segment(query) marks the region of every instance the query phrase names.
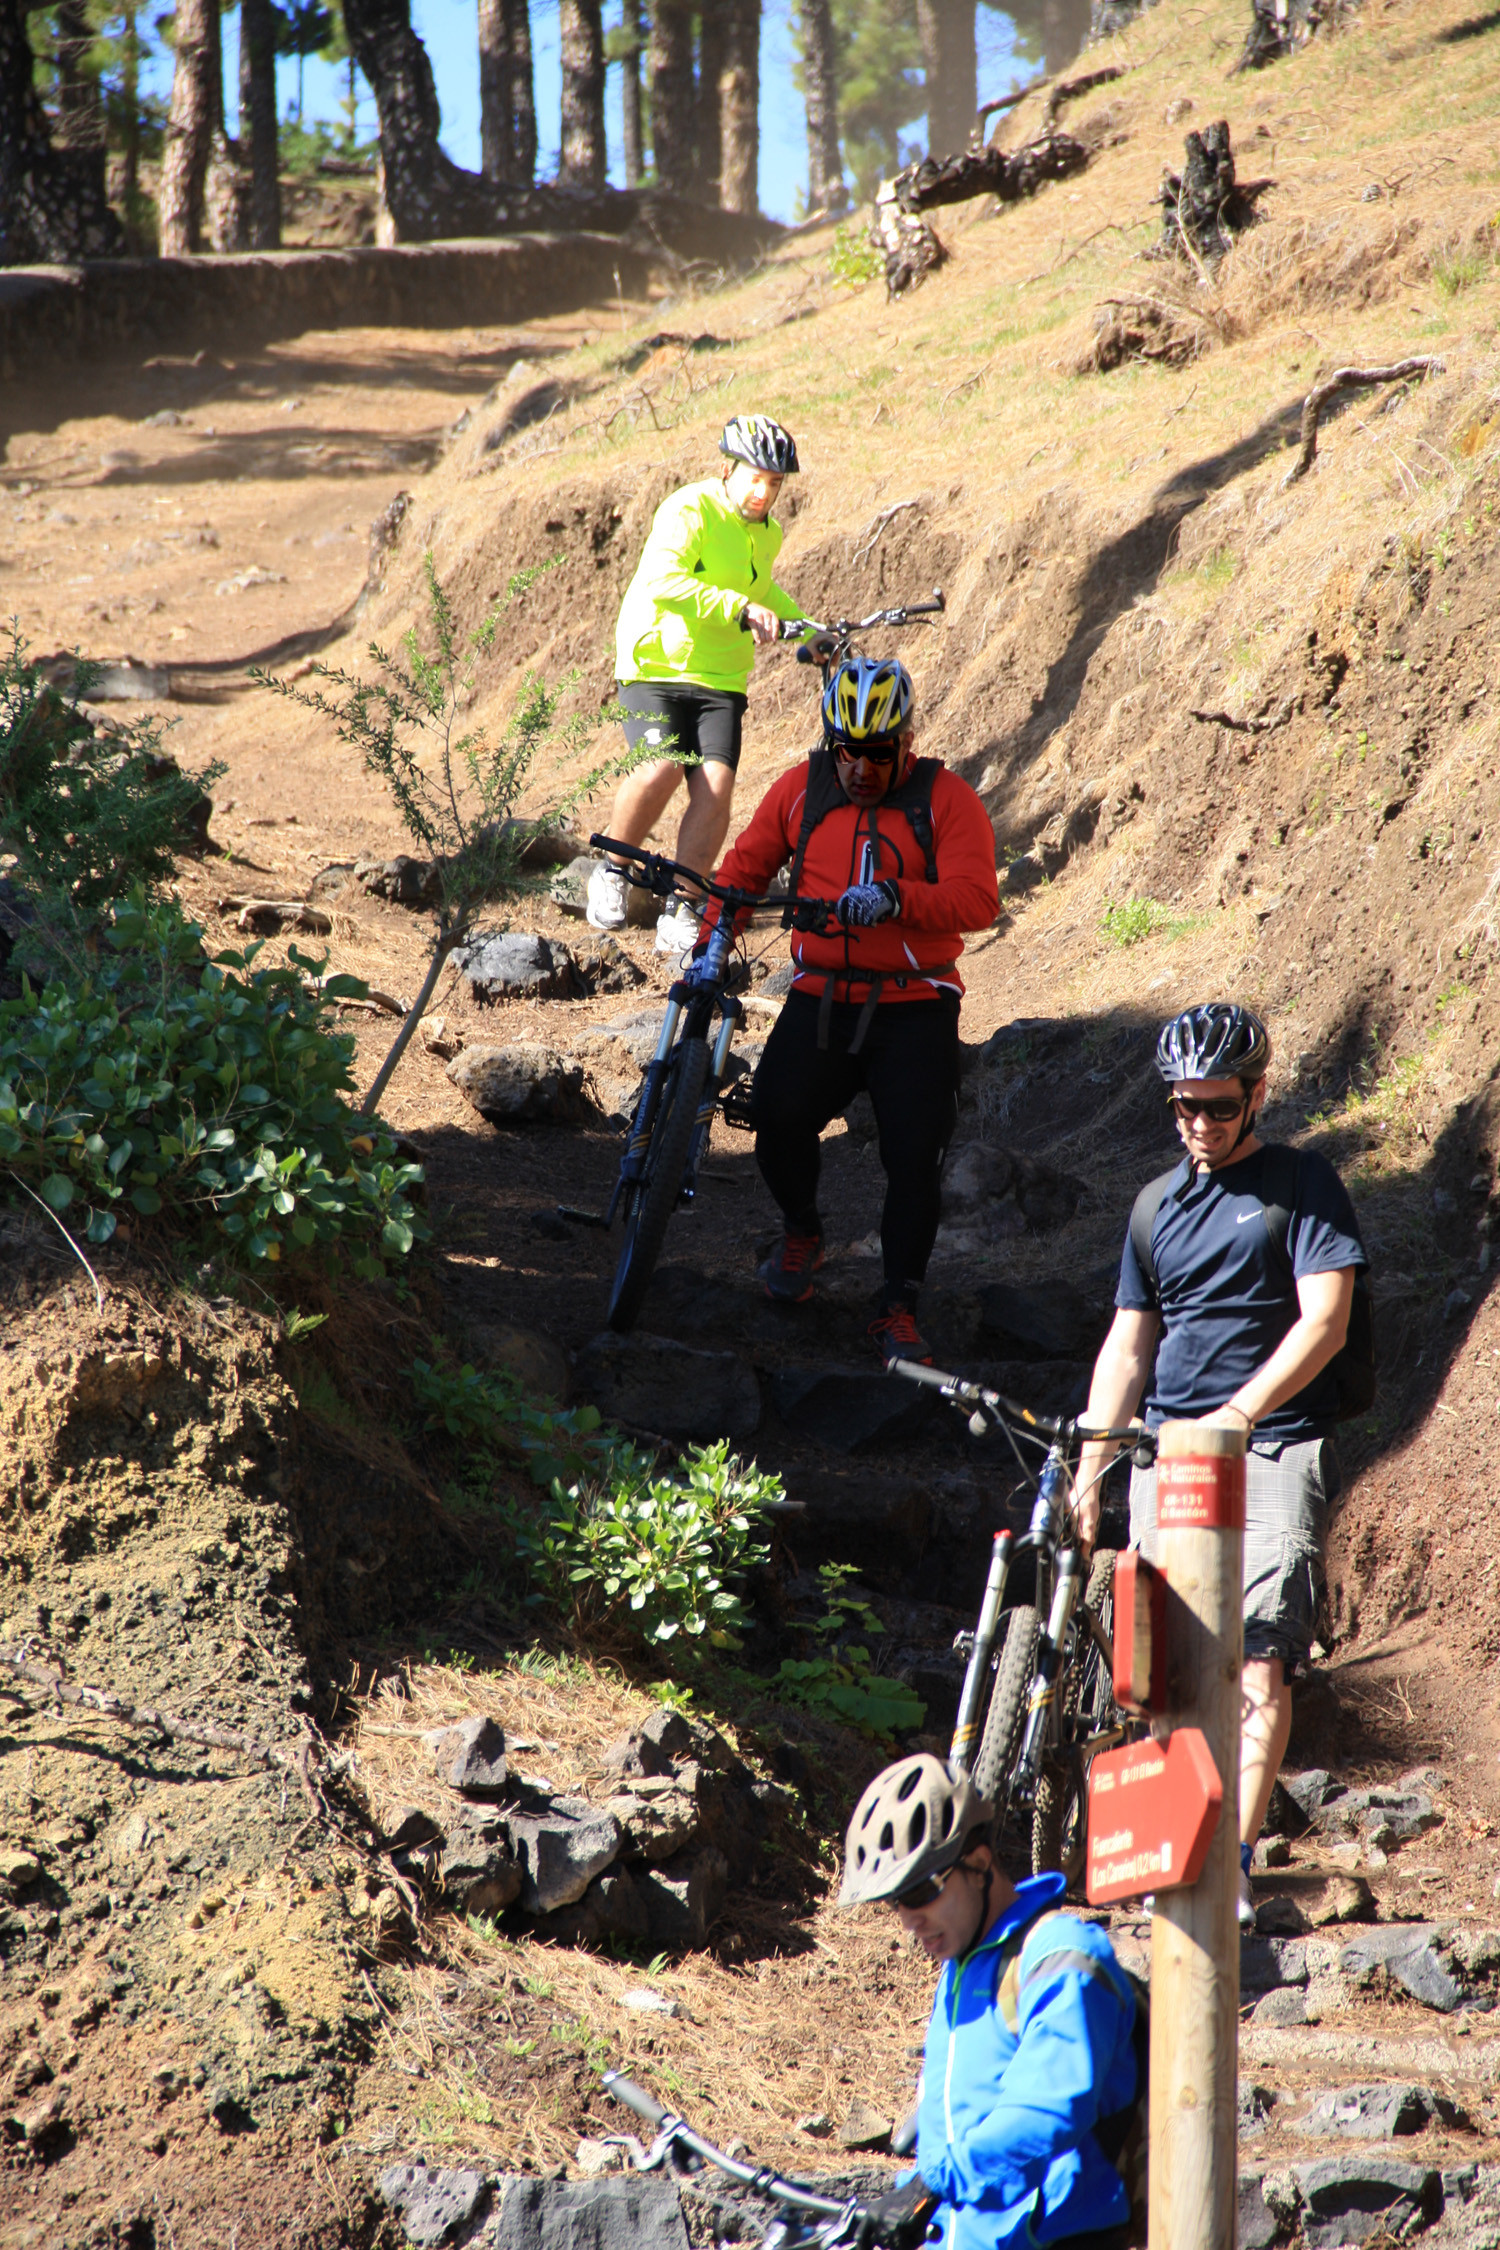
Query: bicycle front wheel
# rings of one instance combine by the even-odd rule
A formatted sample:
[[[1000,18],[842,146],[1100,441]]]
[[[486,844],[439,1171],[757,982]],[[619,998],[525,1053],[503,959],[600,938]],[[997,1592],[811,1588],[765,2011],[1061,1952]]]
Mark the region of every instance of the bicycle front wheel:
[[[1094,1556],[1082,1610],[1076,1619],[1074,1650],[1063,1692],[1063,1749],[1046,1760],[1038,1779],[1033,1811],[1032,1842],[1033,1873],[1061,1870],[1072,1884],[1082,1871],[1086,1849],[1088,1752],[1084,1745],[1108,1725],[1113,1708],[1113,1575],[1117,1556],[1113,1550],[1102,1550]]]
[[[1021,1746],[1030,1693],[1037,1669],[1040,1623],[1035,1609],[1029,1604],[1002,1613],[1008,1621],[978,1755],[973,1766],[973,1781],[980,1796],[1000,1811],[1005,1801]]]
[[[608,1316],[609,1329],[622,1332],[632,1328],[640,1312],[682,1184],[685,1168],[709,1067],[709,1046],[703,1038],[684,1038],[672,1057],[648,1151],[644,1173],[626,1212],[624,1238],[616,1270]]]

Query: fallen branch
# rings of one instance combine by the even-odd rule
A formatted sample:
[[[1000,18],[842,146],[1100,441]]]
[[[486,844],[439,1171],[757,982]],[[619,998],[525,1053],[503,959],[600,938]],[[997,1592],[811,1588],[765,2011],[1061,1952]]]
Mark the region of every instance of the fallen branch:
[[[293,928],[320,935],[332,935],[334,918],[324,910],[299,900],[277,900],[232,895],[216,901],[216,910],[222,914],[235,914],[238,928],[248,931],[269,924],[276,929]]]
[[[309,1745],[303,1744],[294,1750],[285,1749],[247,1733],[212,1725],[182,1720],[99,1689],[70,1682],[61,1671],[31,1656],[24,1645],[13,1647],[0,1646],[0,1668],[45,1690],[56,1702],[90,1710],[129,1727],[164,1738],[233,1752],[261,1766],[294,1773],[321,1818],[326,1810],[314,1787],[309,1767]]]
[[[1259,735],[1279,730],[1289,724],[1299,699],[1294,695],[1289,697],[1274,715],[1247,719],[1235,717],[1221,710],[1190,709],[1189,716],[1197,722],[1221,725],[1236,732]]]
[[[887,526],[900,513],[922,506],[920,499],[910,499],[895,504],[877,515],[865,529],[864,544],[856,550],[851,550],[851,565],[856,565],[870,554]]]
[[[939,405],[939,418],[942,419],[945,408],[950,401],[981,383],[984,379],[992,362],[986,361],[981,367],[948,389],[943,395]]]
[[[1068,178],[1087,168],[1090,152],[1074,137],[1048,129],[1040,138],[1009,154],[993,146],[967,151],[940,162],[930,158],[899,173],[894,181],[897,202],[907,215],[992,193],[1003,203],[1013,203],[1034,195],[1043,183]]]
[[[1349,366],[1337,370],[1309,392],[1302,408],[1299,454],[1283,480],[1281,489],[1285,490],[1308,472],[1315,458],[1318,428],[1323,411],[1334,397],[1347,390],[1372,387],[1445,371],[1445,362],[1438,357],[1427,354],[1382,367],[1364,368]]]
[[[986,121],[993,115],[1010,110],[1018,106],[1033,93],[1038,91],[1047,84],[1045,75],[1032,81],[1028,85],[980,106],[977,112],[977,125],[981,138]]]
[[[383,1013],[403,1019],[409,1011],[410,1004],[380,988],[368,987],[364,998],[339,998],[333,1003],[340,1008],[354,1008]],[[305,988],[314,996],[321,994],[328,980],[324,977],[305,978]]]
[[[1054,121],[1062,106],[1126,75],[1126,66],[1115,65],[1098,69],[1072,80],[1057,82],[1049,93],[1045,107],[1045,116],[1049,125]]]

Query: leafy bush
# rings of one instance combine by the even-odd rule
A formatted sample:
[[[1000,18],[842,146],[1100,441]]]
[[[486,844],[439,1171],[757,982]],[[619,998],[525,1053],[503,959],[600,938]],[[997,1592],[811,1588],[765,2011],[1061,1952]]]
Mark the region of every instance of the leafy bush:
[[[883,254],[870,239],[867,230],[851,224],[837,226],[833,247],[829,254],[829,274],[836,285],[860,287],[881,275],[884,269]]]
[[[98,906],[139,884],[155,888],[171,878],[175,857],[203,809],[203,793],[226,769],[215,763],[194,779],[161,753],[161,728],[154,722],[119,723],[102,720],[52,685],[26,655],[26,644],[12,627],[8,647],[0,648],[0,838],[16,857],[22,877],[37,887],[66,894],[83,907]],[[98,670],[81,663],[75,671],[75,692],[90,685]]]
[[[423,557],[432,656],[424,653],[415,625],[402,637],[400,657],[370,643],[374,681],[315,663],[312,676],[323,684],[305,689],[251,666],[251,676],[275,693],[331,721],[338,734],[387,785],[408,834],[433,863],[437,874],[436,925],[429,964],[421,986],[365,1101],[373,1113],[428,1004],[445,960],[470,932],[480,910],[536,887],[523,871],[523,858],[533,843],[564,828],[573,809],[605,780],[649,752],[590,771],[548,811],[529,820],[512,817],[538,758],[546,751],[563,762],[576,761],[596,727],[614,711],[559,719],[560,703],[576,674],[553,689],[534,672],[527,675],[510,726],[497,744],[475,730],[461,731],[461,717],[472,701],[479,662],[491,656],[506,607],[563,557],[516,572],[497,606],[465,640],[429,553]]]
[[[736,1647],[749,1621],[732,1582],[767,1558],[753,1538],[764,1502],[783,1496],[780,1480],[740,1461],[725,1444],[687,1448],[675,1473],[660,1474],[653,1456],[628,1443],[587,1406],[565,1412],[529,1401],[510,1378],[463,1367],[453,1372],[418,1360],[411,1369],[414,1388],[428,1420],[464,1442],[469,1478],[488,1486],[502,1455],[521,1460],[548,1497],[534,1516],[515,1509],[510,1527],[537,1594],[584,1631],[625,1627],[651,1646],[665,1645],[680,1633],[718,1648]]]
[[[391,1137],[356,1118],[345,1101],[353,1040],[327,1028],[326,1007],[364,990],[355,978],[331,978],[314,998],[296,971],[322,968],[293,954],[294,968],[254,969],[255,947],[206,959],[200,931],[173,902],[151,902],[140,890],[70,948],[66,936],[52,932],[50,972],[38,991],[28,974],[20,997],[0,1004],[0,1162],[57,1213],[71,1213],[94,1243],[113,1236],[121,1210],[198,1233],[243,1259],[277,1261],[286,1243],[306,1247],[353,1239],[361,1273],[381,1271],[381,1255],[408,1252],[419,1227],[408,1193],[421,1171],[398,1162]]]
[[[851,1593],[854,1566],[829,1563],[819,1569],[825,1597],[825,1613],[810,1629],[824,1651],[808,1659],[783,1659],[774,1687],[782,1700],[808,1708],[874,1737],[913,1732],[921,1726],[927,1706],[907,1683],[875,1673],[868,1648],[848,1638],[853,1631],[874,1637],[886,1630],[867,1603]]]
[[[1155,936],[1180,937],[1203,927],[1209,917],[1174,915],[1170,908],[1153,899],[1144,898],[1106,904],[1100,922],[1100,933],[1107,943],[1119,948],[1128,948]]]

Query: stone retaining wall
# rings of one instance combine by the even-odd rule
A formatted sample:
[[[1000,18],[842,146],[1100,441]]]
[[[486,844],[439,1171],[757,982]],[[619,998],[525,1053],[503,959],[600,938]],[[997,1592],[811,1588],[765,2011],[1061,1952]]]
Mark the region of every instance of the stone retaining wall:
[[[512,323],[593,303],[645,292],[654,260],[617,236],[576,232],[402,246],[154,259],[96,260],[69,266],[10,268],[0,273],[0,381],[25,381],[83,361],[256,345],[311,329],[351,326],[440,327]]]

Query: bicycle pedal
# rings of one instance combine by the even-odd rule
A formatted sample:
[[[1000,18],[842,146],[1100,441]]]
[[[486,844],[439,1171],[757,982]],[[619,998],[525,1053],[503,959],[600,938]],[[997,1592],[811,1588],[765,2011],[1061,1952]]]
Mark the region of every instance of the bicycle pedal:
[[[975,1635],[973,1631],[965,1629],[955,1634],[952,1644],[953,1652],[966,1658],[973,1655],[975,1644]]]
[[[726,1124],[740,1131],[754,1131],[755,1127],[750,1111],[750,1081],[748,1077],[736,1080],[724,1095],[721,1104],[721,1114]]]
[[[556,1205],[557,1216],[565,1220],[600,1229],[607,1229],[609,1222],[605,1214],[573,1207]]]

